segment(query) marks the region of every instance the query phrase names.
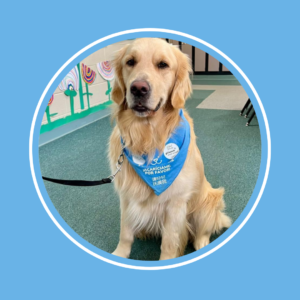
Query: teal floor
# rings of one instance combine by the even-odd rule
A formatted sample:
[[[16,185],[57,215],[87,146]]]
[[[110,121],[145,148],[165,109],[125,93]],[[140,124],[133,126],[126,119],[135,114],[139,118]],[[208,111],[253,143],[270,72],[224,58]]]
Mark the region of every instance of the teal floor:
[[[240,85],[240,84],[236,78],[232,75],[193,75],[191,76],[192,84],[195,85]]]
[[[194,120],[196,134],[198,138],[197,142],[203,157],[206,176],[214,187],[224,186],[226,191],[225,198],[227,214],[235,221],[245,207],[253,191],[258,175],[260,165],[261,151],[260,133],[257,118],[253,119],[251,126],[245,127],[246,119],[240,117],[238,111],[196,109],[198,105],[213,92],[196,90],[185,106]],[[105,185],[97,187],[71,187],[45,182],[46,189],[56,209],[69,226],[78,234],[90,243],[101,249],[110,253],[114,250],[118,242],[120,218],[119,207],[119,201],[112,185]],[[72,179],[95,180],[108,176],[110,172],[107,158],[107,143],[111,131],[110,118],[106,117],[41,147],[39,152],[41,170],[43,175],[56,178]],[[158,260],[160,252],[160,240],[153,239],[145,241],[135,240],[130,259],[147,260]],[[218,81],[223,81],[223,84],[231,84],[232,79],[227,80],[211,78],[207,80]],[[186,253],[192,253],[193,249],[190,244],[187,248]]]

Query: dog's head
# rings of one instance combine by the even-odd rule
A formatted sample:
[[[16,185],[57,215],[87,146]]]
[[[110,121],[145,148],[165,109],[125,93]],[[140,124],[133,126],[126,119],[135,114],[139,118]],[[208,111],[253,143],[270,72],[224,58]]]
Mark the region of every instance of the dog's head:
[[[165,40],[154,38],[145,38],[136,40],[131,44],[126,46],[118,52],[113,62],[116,76],[114,86],[112,92],[112,99],[119,105],[126,103],[126,106],[134,112],[137,117],[146,117],[155,115],[155,112],[162,108],[169,102],[173,108],[183,108],[186,100],[190,95],[192,90],[189,75],[191,71],[190,61],[187,55],[183,54],[178,48],[169,44]]]

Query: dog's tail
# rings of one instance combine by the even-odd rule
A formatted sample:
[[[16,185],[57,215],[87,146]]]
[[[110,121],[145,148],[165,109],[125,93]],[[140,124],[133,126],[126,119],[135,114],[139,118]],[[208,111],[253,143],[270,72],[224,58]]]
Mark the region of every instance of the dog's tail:
[[[225,203],[223,198],[224,192],[224,188],[213,189],[210,185],[207,196],[204,202],[204,207],[205,207],[204,211],[206,211],[206,220],[207,224],[206,228],[211,228],[211,233],[215,233],[219,234],[223,228],[228,228],[231,226],[232,222],[231,218],[227,216],[224,212],[225,208]]]
[[[225,203],[223,198],[224,192],[224,188],[220,188],[216,189],[212,188],[210,184],[206,181],[205,188],[206,192],[203,194],[203,199],[198,199],[197,203],[191,212],[193,214],[193,218],[196,222],[196,232],[203,231],[203,234],[211,234],[215,233],[219,234],[223,228],[228,228],[231,226],[232,222],[231,218],[224,213],[225,207]]]

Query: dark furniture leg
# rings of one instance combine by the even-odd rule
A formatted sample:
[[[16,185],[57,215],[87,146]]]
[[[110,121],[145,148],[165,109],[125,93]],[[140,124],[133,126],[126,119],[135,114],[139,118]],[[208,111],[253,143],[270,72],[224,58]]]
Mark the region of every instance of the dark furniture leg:
[[[250,99],[249,97],[246,103],[240,113],[240,116],[242,116],[244,112],[250,103]]]
[[[250,117],[247,123],[246,122],[246,126],[250,126],[249,125],[256,113],[255,112],[254,110]]]
[[[247,118],[249,114],[253,108],[253,105],[251,104],[246,113],[244,117]]]

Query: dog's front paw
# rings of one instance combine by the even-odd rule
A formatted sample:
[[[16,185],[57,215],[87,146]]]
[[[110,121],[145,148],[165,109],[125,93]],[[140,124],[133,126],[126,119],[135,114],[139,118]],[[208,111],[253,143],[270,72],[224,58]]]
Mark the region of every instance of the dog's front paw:
[[[128,258],[129,256],[129,254],[123,250],[118,247],[112,254],[113,255],[125,258]]]
[[[173,257],[166,255],[161,255],[159,259],[160,260],[166,260],[174,258],[175,257]]]
[[[200,237],[195,240],[194,245],[195,250],[198,250],[206,246],[210,243],[210,239],[208,235],[204,235]]]

